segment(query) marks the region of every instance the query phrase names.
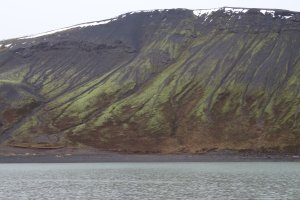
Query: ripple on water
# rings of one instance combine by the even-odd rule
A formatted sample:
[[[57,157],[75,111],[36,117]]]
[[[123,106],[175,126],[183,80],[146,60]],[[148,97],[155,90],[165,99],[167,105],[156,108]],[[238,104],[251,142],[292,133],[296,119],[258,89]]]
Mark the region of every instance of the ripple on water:
[[[112,199],[135,199],[139,200],[144,199],[183,199],[299,199],[300,195],[300,163],[284,162],[270,162],[266,163],[260,162],[215,162],[208,163],[103,163],[59,164],[0,164],[0,199],[20,199],[103,199],[107,200]]]

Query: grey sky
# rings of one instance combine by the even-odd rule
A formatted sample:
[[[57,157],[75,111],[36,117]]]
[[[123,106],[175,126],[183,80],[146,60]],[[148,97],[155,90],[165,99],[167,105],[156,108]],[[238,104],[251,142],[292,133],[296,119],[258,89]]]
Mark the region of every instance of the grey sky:
[[[213,8],[225,6],[240,7],[273,8],[277,8],[300,11],[300,0],[203,0],[146,0],[90,0],[2,0],[1,4],[0,21],[0,25],[1,29],[0,34],[0,40],[28,35],[47,31],[72,25],[80,23],[99,20],[114,17],[118,15],[129,11],[155,9],[174,8],[187,8],[192,9],[209,8]]]

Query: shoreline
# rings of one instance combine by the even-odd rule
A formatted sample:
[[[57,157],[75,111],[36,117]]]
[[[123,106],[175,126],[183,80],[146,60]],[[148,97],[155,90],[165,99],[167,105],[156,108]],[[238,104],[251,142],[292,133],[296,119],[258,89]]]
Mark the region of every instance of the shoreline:
[[[300,154],[276,153],[241,152],[227,150],[219,151],[214,151],[198,154],[179,153],[177,154],[151,154],[114,152],[105,151],[101,151],[97,149],[77,148],[68,148],[49,150],[42,150],[18,148],[6,147],[1,146],[0,149],[0,163],[94,163],[117,162],[300,162]]]
[[[59,156],[53,155],[47,155],[25,156],[0,156],[0,164],[9,163],[96,163],[119,162],[133,162],[131,163],[140,162],[300,162],[299,156],[260,156],[262,157],[254,156],[229,156],[219,155],[217,156],[205,155],[145,155],[117,154],[119,155],[86,155],[66,155],[68,156],[60,155]]]

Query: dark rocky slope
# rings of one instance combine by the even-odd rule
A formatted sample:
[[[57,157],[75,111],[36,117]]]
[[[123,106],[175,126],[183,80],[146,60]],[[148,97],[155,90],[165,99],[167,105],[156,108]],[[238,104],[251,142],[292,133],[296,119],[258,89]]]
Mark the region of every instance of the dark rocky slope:
[[[273,10],[230,8],[222,8],[217,10],[186,10],[182,9],[138,12],[125,14],[109,20],[79,25],[34,36],[29,36],[0,42],[0,140],[3,144],[26,147],[49,148],[86,145],[108,150],[139,152],[201,152],[213,149],[252,150],[261,151],[300,151],[300,13],[283,10]]]

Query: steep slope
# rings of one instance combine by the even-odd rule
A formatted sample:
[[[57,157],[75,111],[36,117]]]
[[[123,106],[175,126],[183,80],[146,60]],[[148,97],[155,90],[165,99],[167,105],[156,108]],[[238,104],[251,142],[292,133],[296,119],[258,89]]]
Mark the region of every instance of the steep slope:
[[[0,59],[0,104],[1,110],[0,141],[10,145],[34,147],[78,146],[82,144],[108,150],[139,152],[200,152],[212,149],[224,149],[268,151],[300,151],[300,117],[298,113],[300,104],[300,13],[291,11],[235,8],[222,8],[209,10],[187,10],[183,9],[146,11],[125,14],[109,20],[77,25],[72,27],[33,36],[29,36],[1,42]]]

